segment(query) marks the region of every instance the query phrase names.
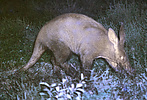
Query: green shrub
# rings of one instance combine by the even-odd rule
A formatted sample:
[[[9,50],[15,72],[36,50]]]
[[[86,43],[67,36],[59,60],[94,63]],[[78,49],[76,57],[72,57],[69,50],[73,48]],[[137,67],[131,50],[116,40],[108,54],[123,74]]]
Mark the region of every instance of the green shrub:
[[[24,48],[22,44],[23,44],[24,40],[25,33],[24,35],[24,33],[26,25],[25,21],[23,21],[19,19],[15,20],[7,19],[4,18],[1,22],[0,24],[1,28],[0,33],[0,51],[1,49],[0,58],[1,68],[3,69],[8,65],[5,65],[6,62],[11,60],[15,62],[18,62],[20,57],[21,55],[22,57],[22,52],[21,52],[23,49]],[[7,64],[9,64],[8,62]],[[3,65],[4,63],[4,67]]]

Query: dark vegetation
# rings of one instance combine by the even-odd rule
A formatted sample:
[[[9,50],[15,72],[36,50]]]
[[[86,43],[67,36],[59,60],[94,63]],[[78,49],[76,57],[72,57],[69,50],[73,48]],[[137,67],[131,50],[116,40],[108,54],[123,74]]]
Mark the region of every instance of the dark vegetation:
[[[107,0],[12,0],[0,0],[0,94],[0,100],[11,100],[15,99],[20,100],[45,100],[46,97],[51,99],[58,96],[60,94],[65,95],[60,98],[68,99],[68,95],[64,94],[69,94],[72,98],[76,99],[81,98],[85,100],[93,100],[97,99],[102,100],[114,99],[131,100],[147,100],[147,78],[146,49],[147,51],[146,42],[146,24],[147,4],[146,0]],[[103,24],[106,29],[110,27],[114,29],[117,34],[119,28],[120,22],[123,22],[125,26],[126,39],[126,43],[125,48],[132,66],[136,71],[136,76],[132,79],[128,76],[123,76],[118,73],[114,72],[104,60],[99,59],[95,60],[93,69],[91,79],[93,85],[98,91],[98,93],[93,92],[84,92],[82,96],[74,95],[81,84],[83,91],[83,83],[76,84],[77,88],[75,88],[71,92],[71,86],[72,82],[69,77],[65,75],[66,82],[59,82],[59,80],[52,76],[52,67],[49,61],[50,57],[49,52],[45,52],[39,61],[30,69],[31,73],[23,73],[18,77],[13,77],[13,72],[17,69],[21,68],[29,59],[32,53],[33,45],[36,37],[40,29],[45,23],[58,15],[69,12],[74,13],[81,13],[91,17]],[[45,94],[40,94],[41,88],[38,84],[42,81],[48,83],[51,87],[47,91],[46,96],[42,96]],[[69,63],[75,66],[79,66],[79,64],[76,56],[73,56]],[[54,84],[57,88],[60,84],[64,85],[60,91],[54,90]],[[70,91],[68,93],[62,90]]]

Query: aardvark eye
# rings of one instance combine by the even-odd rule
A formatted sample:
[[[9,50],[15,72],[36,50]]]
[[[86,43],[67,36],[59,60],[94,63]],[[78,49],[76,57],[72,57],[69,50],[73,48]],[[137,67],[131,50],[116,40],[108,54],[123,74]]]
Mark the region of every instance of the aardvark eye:
[[[120,56],[121,60],[124,60],[124,57],[122,55],[121,58]]]

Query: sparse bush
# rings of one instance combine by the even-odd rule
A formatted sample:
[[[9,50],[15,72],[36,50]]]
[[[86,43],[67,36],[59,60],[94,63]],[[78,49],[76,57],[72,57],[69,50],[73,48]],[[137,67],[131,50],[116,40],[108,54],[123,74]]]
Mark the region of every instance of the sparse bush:
[[[67,79],[62,79],[62,82],[58,83],[60,84],[54,83],[50,85],[49,84],[45,82],[41,82],[39,83],[41,88],[42,88],[39,94],[40,94],[41,97],[45,99],[47,98],[50,99],[52,98],[57,99],[62,99],[60,100],[67,99],[72,99],[81,100],[82,98],[82,94],[85,92],[84,87],[86,86],[85,82],[86,83],[83,79],[78,83],[76,81],[76,83],[72,81],[71,80],[66,78]]]
[[[141,12],[140,9],[140,5],[135,4],[137,3],[127,4],[121,4],[119,3],[112,6],[110,6],[110,8],[106,11],[107,17],[108,20],[106,21],[113,22],[115,24],[119,23],[117,22],[122,22],[129,23],[133,21],[139,21],[144,20],[145,16],[145,13],[141,14],[139,13]]]

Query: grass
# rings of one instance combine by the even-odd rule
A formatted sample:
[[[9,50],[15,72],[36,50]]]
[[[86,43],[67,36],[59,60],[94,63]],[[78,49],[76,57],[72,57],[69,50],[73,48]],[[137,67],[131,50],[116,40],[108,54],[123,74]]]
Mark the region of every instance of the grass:
[[[83,2],[65,1],[67,2],[62,1],[62,3],[56,7],[52,5],[57,4],[57,0],[53,2],[40,3],[39,0],[29,2],[26,0],[25,4],[27,4],[27,16],[23,13],[15,12],[20,7],[10,10],[14,13],[14,15],[10,12],[10,16],[3,12],[6,10],[0,10],[0,13],[4,16],[1,17],[0,30],[0,81],[0,99],[5,100],[13,99],[18,100],[45,100],[46,98],[53,99],[53,96],[48,97],[48,94],[46,93],[47,96],[40,96],[42,86],[39,85],[40,82],[46,82],[50,86],[55,83],[57,87],[65,82],[58,82],[60,81],[53,76],[53,72],[52,67],[49,61],[50,57],[47,51],[36,64],[30,69],[32,73],[23,73],[18,77],[11,76],[11,73],[15,70],[25,65],[31,56],[35,39],[41,27],[54,16],[67,12],[78,12],[78,9],[80,9],[80,13],[84,13],[87,8],[87,4]],[[112,99],[143,100],[147,99],[147,90],[146,86],[147,81],[146,54],[146,35],[147,35],[145,30],[146,26],[146,21],[145,17],[147,12],[143,8],[141,11],[139,3],[122,3],[118,2],[108,8],[109,7],[105,7],[105,13],[100,13],[101,15],[94,13],[100,9],[95,6],[91,6],[90,9],[96,9],[92,11],[94,15],[91,15],[91,10],[87,10],[86,14],[90,16],[94,16],[97,21],[103,24],[106,29],[110,27],[114,29],[117,34],[119,27],[119,22],[123,22],[125,26],[126,40],[125,48],[132,66],[136,71],[137,76],[132,79],[129,77],[121,76],[120,74],[113,71],[103,59],[95,60],[93,69],[91,75],[91,81],[92,87],[91,91],[86,91],[82,85],[81,90],[85,91],[80,98],[84,100],[93,100],[97,99],[101,100],[106,99],[104,100]],[[65,76],[67,82],[64,87],[60,88],[60,91],[54,90],[48,90],[48,92],[59,94],[63,92],[63,90],[70,90],[70,87],[73,82],[70,78],[63,73]],[[71,63],[75,66],[79,66],[77,57],[73,56],[69,63]],[[70,94],[73,99],[77,97],[71,93],[76,93],[71,91],[70,93],[64,91],[64,94]],[[93,87],[98,90],[98,94],[92,91]],[[142,8],[146,6],[146,3],[142,4]],[[80,8],[79,4],[84,5],[83,8]],[[11,6],[6,6],[3,8],[8,8]],[[76,91],[77,87],[72,90]],[[51,8],[47,6],[50,4]],[[20,11],[25,9],[21,8]],[[79,84],[77,81],[75,84]],[[17,14],[19,17],[16,18]],[[52,8],[55,9],[50,10]],[[56,13],[54,12],[59,11]]]

